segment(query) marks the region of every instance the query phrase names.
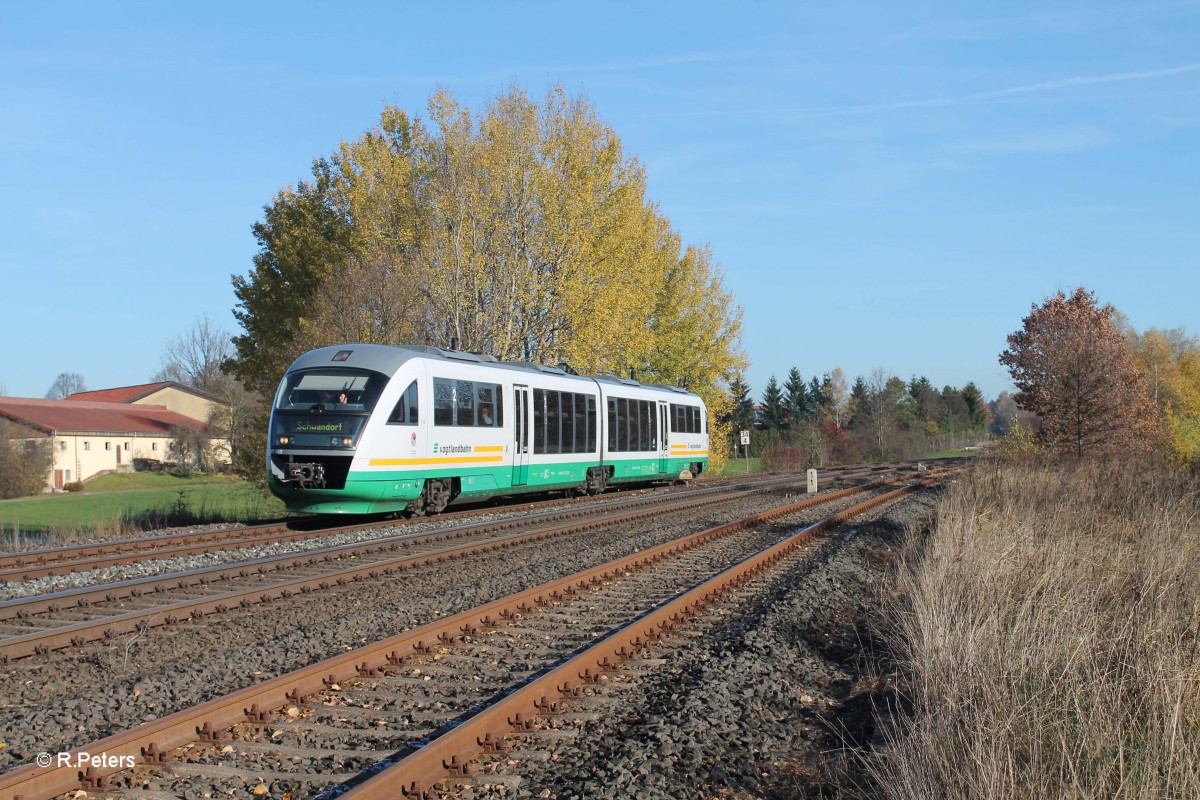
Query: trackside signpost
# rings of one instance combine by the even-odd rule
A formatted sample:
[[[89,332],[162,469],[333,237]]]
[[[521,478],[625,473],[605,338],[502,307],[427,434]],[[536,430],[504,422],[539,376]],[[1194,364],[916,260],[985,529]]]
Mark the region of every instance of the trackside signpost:
[[[746,474],[749,475],[749,462],[748,449],[750,441],[750,430],[740,430],[740,440],[745,452]]]

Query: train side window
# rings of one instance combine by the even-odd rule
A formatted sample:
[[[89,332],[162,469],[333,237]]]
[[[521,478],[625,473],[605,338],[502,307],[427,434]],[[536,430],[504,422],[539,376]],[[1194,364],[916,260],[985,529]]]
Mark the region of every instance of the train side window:
[[[401,396],[388,418],[388,424],[417,424],[419,419],[418,412],[418,398],[417,381],[414,380]]]
[[[546,391],[539,389],[533,389],[534,420],[534,453],[546,453],[545,416]]]
[[[546,421],[547,425],[546,444],[546,453],[560,453],[560,428],[559,405],[559,393],[555,391],[546,391]]]
[[[639,443],[641,451],[650,451],[656,449],[653,443],[653,422],[654,418],[653,409],[653,404],[648,401],[642,401],[639,403],[640,409],[639,417],[640,423],[640,434]]]
[[[659,429],[659,417],[657,404],[651,401],[648,406],[648,412],[650,416],[651,427],[650,450],[659,450]]]
[[[607,403],[608,426],[607,427],[607,447],[608,451],[612,452],[617,450],[617,436],[618,420],[616,400],[613,398],[608,398]]]
[[[588,394],[587,399],[587,415],[588,423],[587,452],[596,452],[597,430],[597,420],[596,397]]]
[[[642,413],[644,402],[636,400],[629,400],[630,432],[628,449],[632,452],[636,452],[642,450],[642,428],[643,426]]]
[[[488,384],[482,384],[477,387],[478,397],[478,425],[486,427],[492,427],[498,424],[496,420],[495,407],[494,399],[496,395],[496,391],[494,385]]]
[[[570,393],[561,393],[560,398],[561,442],[560,452],[567,453],[574,452],[575,431],[574,408],[574,395]]]
[[[701,433],[701,415],[699,407],[691,407],[691,424],[689,428],[689,432],[694,433]]]
[[[630,428],[629,407],[629,401],[625,398],[617,398],[617,445],[616,450],[624,452],[629,451],[629,438],[628,433]]]
[[[438,426],[452,426],[454,422],[454,388],[452,380],[433,378],[434,396],[434,424]]]
[[[574,394],[574,401],[574,451],[578,453],[588,452],[588,419],[586,415],[586,399],[584,394]]]
[[[474,386],[473,382],[460,380],[456,382],[455,392],[456,418],[454,423],[458,426],[475,426],[475,405]]]

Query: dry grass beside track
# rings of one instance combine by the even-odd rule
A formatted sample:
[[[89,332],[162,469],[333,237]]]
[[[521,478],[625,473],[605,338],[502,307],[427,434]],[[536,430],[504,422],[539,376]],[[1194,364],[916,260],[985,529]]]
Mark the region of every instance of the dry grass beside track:
[[[906,710],[889,727],[888,742],[870,762],[876,790],[887,798],[1200,798],[1200,487],[1193,476],[1146,464],[1018,465],[992,461],[977,465],[943,500],[935,530],[907,556],[901,570],[899,591],[885,627],[899,670]]]

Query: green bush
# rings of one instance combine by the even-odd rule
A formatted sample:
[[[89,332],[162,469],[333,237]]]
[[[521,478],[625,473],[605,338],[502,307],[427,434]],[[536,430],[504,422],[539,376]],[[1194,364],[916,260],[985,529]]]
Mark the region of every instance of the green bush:
[[[85,491],[85,484],[81,481],[72,481],[64,484],[63,488],[66,492],[77,493]]]

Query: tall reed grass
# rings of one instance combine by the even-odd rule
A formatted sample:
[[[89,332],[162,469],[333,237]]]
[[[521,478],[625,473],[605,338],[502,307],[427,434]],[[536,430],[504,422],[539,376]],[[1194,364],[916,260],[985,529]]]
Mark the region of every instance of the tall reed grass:
[[[888,615],[884,633],[898,662],[904,707],[890,716],[887,743],[870,760],[871,780],[887,798],[1096,798],[1200,798],[1200,489],[1194,476],[1149,464],[1020,465],[995,461],[979,465],[943,499],[934,531],[901,563],[899,600]]]

